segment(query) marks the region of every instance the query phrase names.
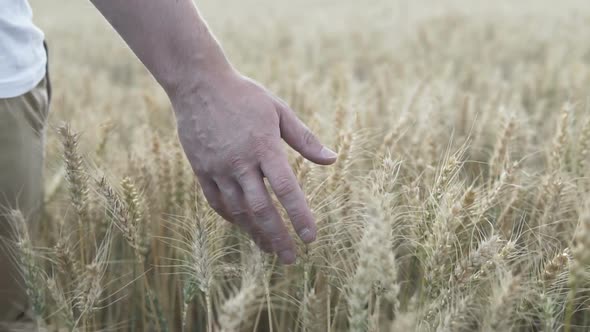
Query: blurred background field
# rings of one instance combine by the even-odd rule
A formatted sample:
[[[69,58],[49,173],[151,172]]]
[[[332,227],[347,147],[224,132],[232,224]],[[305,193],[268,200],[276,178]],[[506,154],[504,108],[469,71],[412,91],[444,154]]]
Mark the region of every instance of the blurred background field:
[[[301,246],[298,264],[286,268],[253,248],[246,238],[214,215],[205,204],[177,143],[173,116],[165,94],[88,0],[32,0],[36,23],[45,31],[50,51],[50,72],[54,91],[47,135],[46,210],[40,233],[34,240],[34,263],[44,269],[32,272],[38,286],[36,299],[44,299],[38,313],[50,326],[68,330],[245,331],[587,331],[590,326],[588,255],[590,251],[590,103],[590,3],[582,0],[470,1],[397,0],[341,1],[208,0],[196,2],[234,65],[287,101],[325,143],[338,149],[341,158],[333,168],[318,168],[292,155],[294,169],[318,218],[321,233],[315,245]],[[57,130],[66,121],[72,129]]]
[[[383,79],[395,82],[385,98],[398,103],[420,82],[426,81],[443,86],[435,93],[444,94],[474,93],[479,86],[466,86],[465,81],[474,80],[480,84],[495,85],[496,90],[511,90],[509,85],[532,79],[523,77],[517,82],[510,82],[510,78],[522,71],[549,66],[555,71],[565,65],[571,71],[559,71],[559,76],[576,75],[573,80],[585,78],[575,67],[586,64],[590,56],[584,44],[587,6],[585,1],[560,1],[558,5],[551,1],[385,1],[375,0],[364,3],[333,1],[299,1],[295,3],[259,0],[255,1],[203,1],[198,4],[232,61],[240,70],[267,85],[287,100],[295,85],[312,99],[320,99],[321,107],[312,110],[320,117],[332,111],[341,98],[320,95],[323,87],[342,76],[355,79],[350,85],[355,95],[349,98],[356,108],[364,109],[377,101],[369,89],[376,87]],[[33,1],[36,22],[45,30],[51,49],[51,67],[55,96],[51,121],[55,122],[70,120],[77,128],[93,133],[84,141],[89,144],[99,124],[109,119],[116,120],[120,132],[130,134],[147,123],[163,129],[164,135],[172,134],[166,125],[171,123],[171,114],[165,111],[155,113],[145,112],[144,96],[151,96],[161,109],[169,107],[165,96],[136,58],[90,3],[68,0],[56,5],[51,1]],[[391,112],[389,120],[394,121],[396,114]],[[449,81],[443,76],[456,75]],[[584,89],[582,83],[573,88]],[[586,98],[580,94],[578,101]]]

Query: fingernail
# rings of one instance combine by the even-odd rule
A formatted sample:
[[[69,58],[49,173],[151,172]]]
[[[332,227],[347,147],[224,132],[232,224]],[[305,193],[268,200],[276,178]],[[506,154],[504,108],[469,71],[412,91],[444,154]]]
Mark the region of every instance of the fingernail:
[[[320,153],[323,158],[330,159],[336,159],[338,155],[337,154],[337,153],[326,147],[322,147]]]
[[[283,264],[291,264],[295,262],[296,258],[295,254],[292,250],[288,249],[281,251],[278,255],[280,259]]]
[[[311,231],[309,228],[303,228],[305,229],[301,230],[299,235],[300,235],[301,240],[307,243],[311,242],[315,240],[315,236]]]

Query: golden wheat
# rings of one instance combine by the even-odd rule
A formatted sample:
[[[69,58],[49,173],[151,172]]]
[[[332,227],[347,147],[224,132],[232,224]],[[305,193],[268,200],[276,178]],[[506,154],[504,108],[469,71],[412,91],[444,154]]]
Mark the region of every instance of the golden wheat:
[[[373,1],[369,2],[275,1],[203,1],[199,4],[235,66],[285,99],[316,134],[341,154],[337,165],[321,168],[292,153],[294,170],[318,222],[318,238],[310,245],[299,244],[299,261],[293,266],[281,266],[275,258],[254,248],[250,239],[210,210],[178,143],[167,98],[125,46],[87,4],[68,0],[68,7],[58,11],[50,1],[32,1],[39,22],[49,37],[54,95],[47,141],[46,200],[39,231],[26,229],[26,216],[10,211],[18,239],[7,244],[20,264],[35,316],[50,329],[74,331],[464,331],[587,331],[590,327],[589,288],[590,112],[588,89],[590,85],[589,4],[582,0],[548,1]],[[92,36],[92,51],[79,47]]]

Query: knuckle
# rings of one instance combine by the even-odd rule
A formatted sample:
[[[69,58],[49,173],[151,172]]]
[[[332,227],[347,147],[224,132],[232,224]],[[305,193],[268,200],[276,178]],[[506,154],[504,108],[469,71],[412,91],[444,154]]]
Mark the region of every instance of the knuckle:
[[[238,168],[234,169],[233,174],[236,180],[240,181],[244,179],[250,172],[249,168],[245,167],[240,167],[242,168]]]
[[[276,181],[275,188],[275,192],[277,196],[282,197],[288,196],[294,192],[296,188],[292,181],[290,181],[290,179],[286,177],[278,177]]]
[[[243,220],[248,216],[248,212],[247,211],[243,209],[235,208],[230,211],[230,215],[236,220]]]
[[[235,154],[228,156],[228,166],[233,170],[237,172],[239,171],[243,171],[246,167],[247,163],[241,156]]]
[[[242,155],[237,154],[233,154],[227,158],[226,167],[221,168],[217,170],[218,174],[222,169],[225,177],[228,173],[233,178],[237,180],[241,180],[247,175],[251,173],[252,168],[251,161],[247,158]]]
[[[317,143],[317,139],[313,133],[308,129],[306,128],[303,134],[304,144],[309,145],[314,145]]]
[[[259,158],[262,158],[267,155],[270,149],[271,145],[271,141],[270,137],[266,136],[258,136],[253,138],[253,146],[255,155]]]
[[[272,237],[271,242],[272,247],[277,251],[281,251],[285,249],[290,249],[291,245],[288,235],[280,234],[276,234],[276,235]]]
[[[308,217],[306,212],[300,209],[295,209],[289,212],[289,216],[291,220],[295,227],[302,228],[307,225]]]
[[[267,202],[259,201],[253,201],[251,205],[251,210],[254,217],[259,218],[265,218],[269,216],[270,211],[270,207]]]

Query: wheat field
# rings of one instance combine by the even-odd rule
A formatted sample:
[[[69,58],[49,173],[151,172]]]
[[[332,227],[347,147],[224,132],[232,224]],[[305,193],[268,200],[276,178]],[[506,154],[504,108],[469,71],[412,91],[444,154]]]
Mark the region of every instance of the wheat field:
[[[291,153],[292,165],[317,219],[319,234],[313,245],[298,244],[298,263],[287,267],[257,249],[245,235],[215,214],[207,205],[179,145],[167,96],[88,1],[32,1],[36,22],[45,30],[50,48],[50,70],[54,92],[47,134],[44,214],[37,228],[27,230],[18,211],[12,213],[19,239],[14,246],[39,325],[57,331],[590,331],[590,5],[587,1],[381,0],[358,1],[310,0],[208,0],[196,2],[234,65],[284,99],[325,143],[339,151],[339,161],[331,167],[316,166]]]

